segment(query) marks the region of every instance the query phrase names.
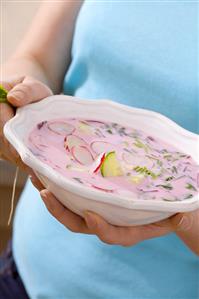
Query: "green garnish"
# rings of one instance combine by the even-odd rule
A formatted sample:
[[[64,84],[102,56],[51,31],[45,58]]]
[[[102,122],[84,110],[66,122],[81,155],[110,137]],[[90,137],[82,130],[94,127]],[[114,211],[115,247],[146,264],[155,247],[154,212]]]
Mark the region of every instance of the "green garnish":
[[[172,169],[172,173],[176,173],[177,175],[178,172],[176,166],[173,166]]]
[[[144,149],[147,154],[149,152],[147,151],[151,148],[149,146],[143,143],[137,138],[135,138],[136,142],[134,142],[134,145],[139,148],[143,148]]]
[[[161,187],[168,190],[172,190],[173,188],[170,184],[162,185],[164,184],[160,184],[155,187]]]
[[[107,131],[109,134],[113,134],[114,133],[110,130],[112,129],[107,129]]]
[[[166,154],[162,157],[167,158],[171,158],[173,156],[170,154]]]
[[[74,180],[81,184],[83,184],[83,183],[81,179],[77,177],[73,177]]]
[[[160,167],[163,165],[162,160],[161,162],[158,158],[157,163]]]
[[[175,177],[171,176],[169,178],[168,176],[165,180],[165,181],[169,181],[173,179]]]
[[[137,166],[133,168],[135,171],[142,174],[143,173],[150,176],[155,179],[157,176],[157,175],[152,172],[152,171],[145,167],[143,167]]]
[[[2,85],[0,85],[0,103],[6,103],[7,101],[7,95],[8,91],[4,89]]]
[[[186,189],[197,191],[197,190],[192,184],[188,183],[187,182]]]
[[[162,197],[162,200],[170,202],[172,201],[176,201],[173,199],[172,199]]]
[[[193,194],[188,194],[187,197],[186,195],[184,199],[189,199],[193,197]]]
[[[167,149],[162,149],[162,151],[160,152],[164,153],[168,153]]]

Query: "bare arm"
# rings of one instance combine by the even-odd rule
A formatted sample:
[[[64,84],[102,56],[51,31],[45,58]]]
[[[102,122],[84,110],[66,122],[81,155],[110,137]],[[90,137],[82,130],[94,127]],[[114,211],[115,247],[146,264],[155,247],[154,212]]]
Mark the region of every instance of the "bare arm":
[[[34,20],[30,29],[16,51],[3,68],[3,78],[15,75],[30,75],[48,85],[52,89],[54,93],[59,93],[61,89],[63,78],[71,59],[70,52],[74,29],[77,15],[84,0],[80,0],[78,1],[68,1],[47,3],[43,2]]]
[[[63,78],[71,59],[70,55],[72,39],[77,15],[83,2],[82,0],[76,1],[66,0],[62,2],[43,2],[36,16],[30,29],[21,43],[10,59],[1,69],[1,83],[9,92],[7,98],[10,103],[17,107],[25,105],[31,102],[40,100],[54,93],[59,93],[61,90]],[[6,139],[3,133],[3,127],[8,120],[13,117],[15,112],[10,105],[4,103],[0,103],[0,157],[10,161],[27,170],[27,168],[22,162],[19,156]]]

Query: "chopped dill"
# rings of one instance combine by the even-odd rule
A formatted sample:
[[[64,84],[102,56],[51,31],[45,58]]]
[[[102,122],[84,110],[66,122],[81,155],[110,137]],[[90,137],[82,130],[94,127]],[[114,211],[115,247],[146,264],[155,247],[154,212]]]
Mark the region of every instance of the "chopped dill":
[[[187,182],[186,189],[197,191],[197,190],[192,184],[188,183]]]

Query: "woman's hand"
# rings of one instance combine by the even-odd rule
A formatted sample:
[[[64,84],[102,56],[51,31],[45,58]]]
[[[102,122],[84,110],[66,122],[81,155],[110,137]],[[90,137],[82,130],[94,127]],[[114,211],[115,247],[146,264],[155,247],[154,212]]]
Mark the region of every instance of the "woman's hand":
[[[0,157],[13,163],[17,165],[21,168],[27,171],[30,171],[28,167],[22,162],[18,154],[5,137],[3,133],[3,128],[6,122],[14,116],[15,112],[15,108],[23,106],[30,103],[38,101],[48,96],[52,95],[52,91],[44,84],[37,80],[31,77],[27,76],[21,76],[16,78],[7,80],[0,82],[1,85],[8,91],[7,98],[8,103],[0,103]]]
[[[128,227],[120,227],[109,224],[101,217],[93,212],[85,211],[84,219],[66,208],[47,190],[43,186],[35,176],[32,178],[32,182],[39,191],[42,198],[49,212],[61,223],[66,227],[73,232],[98,235],[99,239],[108,244],[126,246],[132,246],[142,241],[153,238],[162,236],[174,232],[199,256],[199,210],[194,212],[177,214],[169,218],[152,224]]]

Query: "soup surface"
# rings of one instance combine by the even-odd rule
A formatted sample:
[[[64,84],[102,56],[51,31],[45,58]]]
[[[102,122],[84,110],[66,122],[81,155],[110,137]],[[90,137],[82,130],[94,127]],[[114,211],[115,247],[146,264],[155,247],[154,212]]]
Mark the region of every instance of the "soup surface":
[[[199,190],[199,166],[195,163],[191,157],[159,139],[148,135],[143,131],[121,126],[116,123],[104,122],[92,120],[69,118],[71,119],[58,119],[50,121],[44,121],[38,124],[29,135],[28,142],[28,146],[32,153],[43,162],[67,178],[76,182],[104,192],[109,192],[134,198],[170,201],[175,201],[188,200],[197,194]]]

